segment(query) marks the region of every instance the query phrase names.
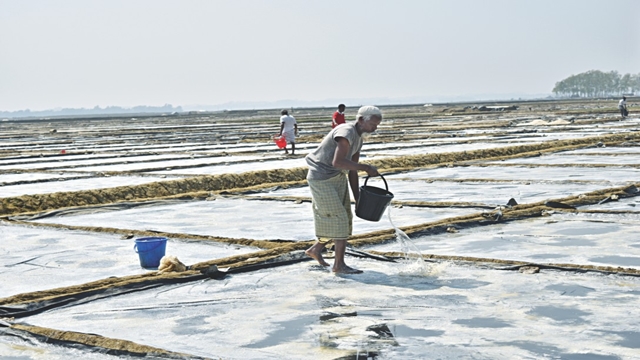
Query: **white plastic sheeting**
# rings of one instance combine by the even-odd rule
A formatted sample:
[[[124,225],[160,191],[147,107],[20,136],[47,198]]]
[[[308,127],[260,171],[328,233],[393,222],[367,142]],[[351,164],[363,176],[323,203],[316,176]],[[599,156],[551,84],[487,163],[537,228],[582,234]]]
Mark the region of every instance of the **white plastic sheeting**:
[[[395,195],[393,200],[402,201],[445,202],[465,202],[481,204],[492,206],[506,205],[510,198],[514,198],[519,203],[527,203],[560,198],[572,195],[577,195],[603,188],[603,184],[591,183],[584,184],[535,182],[529,181],[499,182],[460,182],[432,181],[428,176],[431,171],[425,171],[417,175],[406,173],[395,175],[385,176],[389,191]],[[270,196],[310,196],[308,189],[304,188],[292,188],[268,192]],[[379,177],[367,179],[367,185],[385,189],[385,185]],[[418,179],[412,180],[393,180],[397,177],[404,178],[408,175]],[[497,171],[492,170],[492,174]],[[482,175],[487,176],[486,172]]]
[[[637,359],[640,346],[640,323],[634,310],[640,305],[640,279],[592,274],[578,274],[547,271],[534,275],[448,264],[432,264],[423,270],[411,265],[348,258],[349,264],[364,270],[364,275],[334,276],[310,262],[233,276],[221,281],[211,280],[118,297],[36,315],[28,319],[31,324],[83,332],[96,332],[105,336],[121,338],[166,349],[215,358],[238,359],[331,359],[352,354],[379,354],[381,359],[437,358],[442,359],[554,358]]]
[[[139,255],[134,251],[135,238],[125,239],[118,235],[110,234],[9,225],[0,222],[0,274],[2,281],[0,288],[0,297],[6,297],[17,294],[74,285],[107,278],[111,276],[123,276],[141,274],[150,271],[140,267]],[[258,249],[203,241],[186,241],[178,239],[167,239],[166,254],[176,256],[187,265],[203,261],[251,252]]]
[[[578,180],[595,183],[599,182],[606,187],[635,183],[640,179],[640,169],[629,167],[607,167],[606,171],[600,168],[578,167],[528,167],[524,166],[500,167],[482,167],[476,166],[454,167],[443,167],[432,169],[415,171],[394,175],[384,176],[389,180],[396,178],[421,179],[427,180],[432,179],[486,179],[534,182],[563,182],[570,183],[574,180]],[[580,185],[575,185],[577,189]]]
[[[63,179],[55,182],[39,183],[30,183],[24,184],[3,186],[0,197],[7,197],[36,194],[86,190],[109,188],[120,186],[131,186],[145,184],[160,181],[165,181],[168,179],[160,176],[101,176],[99,177],[92,177],[68,180]],[[178,176],[172,176],[172,179],[181,178]]]
[[[213,201],[196,201],[179,204],[137,208],[117,211],[44,218],[36,222],[88,226],[107,226],[125,229],[141,229],[168,232],[264,240],[314,240],[315,236],[312,211],[310,202],[297,203],[290,201],[285,202],[219,198]],[[452,209],[448,208],[432,209],[405,207],[394,211],[394,223],[401,226],[412,225],[473,213],[478,209]],[[391,225],[388,221],[372,222],[354,217],[353,234],[360,234],[378,230],[390,229]]]
[[[51,310],[19,320],[32,325],[96,334],[199,356],[230,359],[334,359],[338,357],[392,359],[557,359],[586,360],[640,359],[640,277],[543,269],[536,275],[501,269],[501,265],[463,262],[390,263],[347,256],[347,264],[365,271],[360,275],[336,276],[312,261],[229,276],[223,280],[205,280],[153,289]],[[286,157],[271,143],[240,143],[242,124],[181,124],[179,119],[158,119],[165,124],[93,123],[94,138],[78,135],[70,145],[55,137],[79,132],[77,128],[61,129],[58,135],[39,135],[3,144],[18,151],[95,151],[97,155],[139,153],[138,157],[99,159],[92,154],[61,156],[36,160],[0,159],[0,169],[33,173],[0,175],[1,182],[55,180],[43,183],[2,186],[0,197],[140,184],[167,178],[165,174],[193,175],[230,173],[306,166],[303,156],[314,148],[314,144],[299,144],[297,157]],[[505,204],[512,197],[521,203],[552,199],[638,182],[637,148],[629,147],[589,149],[461,167],[445,167],[385,176],[396,200],[469,202],[495,206]],[[411,245],[425,253],[550,263],[640,268],[640,244],[637,238],[638,200],[634,198],[583,207],[587,210],[612,210],[620,213],[553,213],[549,216],[413,238]],[[78,284],[110,277],[144,273],[133,249],[134,239],[122,239],[120,235],[1,224],[0,229],[0,297]],[[37,222],[259,239],[310,240],[314,238],[310,203],[219,197],[212,201],[197,201],[96,213],[44,218]],[[605,134],[635,126],[636,119],[591,125],[541,126],[517,126],[440,131],[407,121],[404,130],[382,125],[380,131],[398,132],[398,143],[365,143],[363,161],[393,156],[463,151]],[[102,359],[106,356],[0,335],[0,357],[17,359]],[[204,242],[169,239],[166,251],[187,264],[251,252],[257,249]],[[476,208],[422,208],[407,206],[389,209],[396,226],[416,225],[481,211]],[[152,172],[152,176],[118,176],[56,181],[78,171]],[[376,223],[354,219],[354,234],[391,228],[387,217]],[[274,190],[252,195],[310,197],[307,187]],[[461,126],[472,116],[434,118],[431,125]],[[168,129],[148,140],[143,133],[107,134],[122,129]],[[481,118],[532,122],[536,118],[493,113]],[[367,248],[380,251],[401,251],[405,247],[393,241]],[[578,164],[609,164],[608,168],[525,166],[529,165]],[[274,126],[254,126],[251,130],[271,134]],[[39,169],[53,166],[56,171],[44,176]],[[380,180],[372,179],[369,185],[381,186]],[[413,135],[417,140],[403,140],[404,135]]]
[[[428,254],[489,258],[540,263],[557,263],[585,265],[640,268],[640,239],[636,237],[637,230],[635,225],[640,219],[640,214],[573,214],[557,213],[550,216],[494,225],[487,227],[479,227],[459,230],[459,232],[417,237],[412,242],[416,250]],[[377,251],[403,251],[402,245],[394,242],[373,247]],[[394,208],[392,212],[394,219],[396,212]]]

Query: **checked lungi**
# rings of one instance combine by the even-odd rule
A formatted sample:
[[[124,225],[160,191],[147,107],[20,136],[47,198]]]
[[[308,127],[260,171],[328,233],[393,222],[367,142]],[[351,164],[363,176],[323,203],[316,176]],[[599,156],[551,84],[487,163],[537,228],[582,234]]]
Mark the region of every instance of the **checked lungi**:
[[[308,180],[309,185],[313,199],[312,204],[315,228],[315,234],[320,242],[327,242],[332,239],[346,240],[352,233],[352,221],[353,217],[349,192],[349,185],[345,171],[340,174],[329,179],[325,180]]]

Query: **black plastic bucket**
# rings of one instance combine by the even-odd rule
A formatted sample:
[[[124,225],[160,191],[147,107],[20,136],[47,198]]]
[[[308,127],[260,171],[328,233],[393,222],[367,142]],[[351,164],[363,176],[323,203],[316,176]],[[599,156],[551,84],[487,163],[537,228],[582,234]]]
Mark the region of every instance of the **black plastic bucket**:
[[[386,181],[382,175],[380,175],[385,184],[385,189],[383,189],[371,186],[367,186],[367,183],[369,176],[365,179],[364,185],[360,187],[360,192],[359,199],[356,206],[356,216],[362,219],[370,221],[379,221],[387,207],[395,195],[388,191],[388,186]]]

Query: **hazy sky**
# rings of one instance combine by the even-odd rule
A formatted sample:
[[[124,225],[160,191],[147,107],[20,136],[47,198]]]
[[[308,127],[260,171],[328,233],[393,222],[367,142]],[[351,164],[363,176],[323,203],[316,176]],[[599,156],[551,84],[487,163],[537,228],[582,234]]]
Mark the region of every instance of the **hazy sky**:
[[[61,0],[51,1],[0,0],[0,110],[11,111],[24,109],[41,110],[63,107],[119,106],[219,104],[229,102],[261,102],[287,99],[304,100],[384,98],[397,99],[423,97],[425,101],[450,96],[486,94],[533,94],[550,93],[555,83],[570,75],[592,70],[640,73],[640,0],[523,0],[391,1],[271,0],[265,1]]]

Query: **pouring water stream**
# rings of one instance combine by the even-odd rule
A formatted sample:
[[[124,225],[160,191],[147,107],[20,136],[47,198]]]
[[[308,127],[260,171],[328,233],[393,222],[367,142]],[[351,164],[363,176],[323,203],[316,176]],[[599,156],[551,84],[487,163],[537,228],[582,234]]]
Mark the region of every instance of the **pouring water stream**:
[[[431,271],[430,267],[426,263],[420,251],[415,244],[406,233],[399,229],[393,222],[391,216],[391,205],[387,209],[388,219],[395,231],[396,239],[399,244],[404,255],[404,264],[407,265],[407,272],[411,274],[425,274]]]

